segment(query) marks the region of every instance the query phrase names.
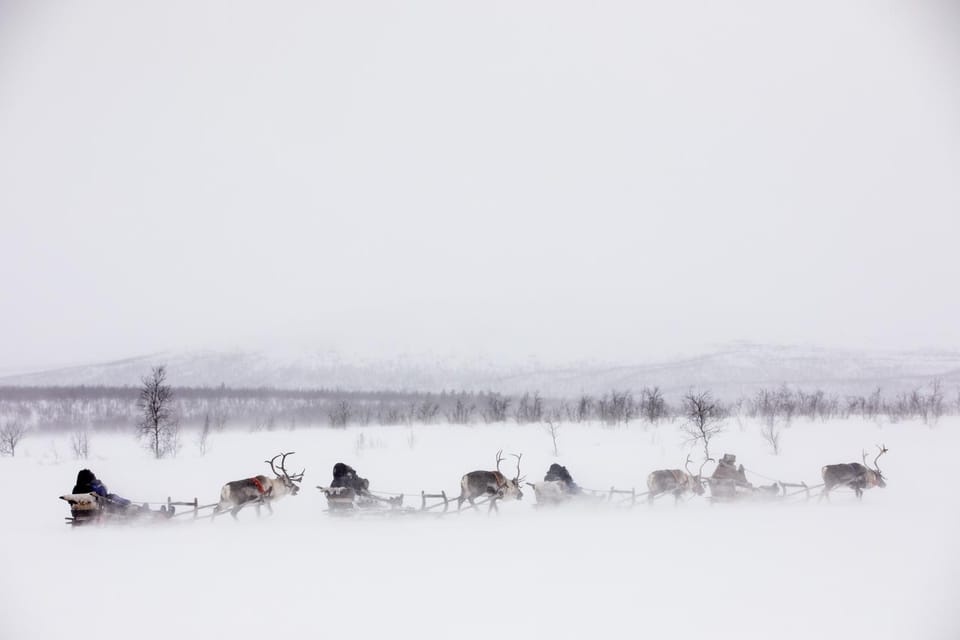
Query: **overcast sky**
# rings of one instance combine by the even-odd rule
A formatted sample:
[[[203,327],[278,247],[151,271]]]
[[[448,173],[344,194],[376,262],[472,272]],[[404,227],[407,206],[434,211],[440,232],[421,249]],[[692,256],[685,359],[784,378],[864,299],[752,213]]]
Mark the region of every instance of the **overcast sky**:
[[[291,344],[384,355],[407,351],[557,358],[628,358],[735,340],[880,348],[960,347],[960,256],[960,20],[949,2],[595,2],[177,2],[118,2],[0,4],[0,369],[109,359],[166,349]]]

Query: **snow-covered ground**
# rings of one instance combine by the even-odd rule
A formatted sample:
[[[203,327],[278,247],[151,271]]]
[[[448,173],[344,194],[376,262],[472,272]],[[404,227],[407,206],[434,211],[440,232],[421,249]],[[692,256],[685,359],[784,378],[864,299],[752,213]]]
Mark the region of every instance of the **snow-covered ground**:
[[[326,484],[334,462],[348,461],[377,489],[418,495],[420,490],[456,492],[462,473],[493,466],[495,451],[522,452],[527,480],[540,479],[551,461],[562,461],[585,488],[643,487],[648,471],[681,466],[687,451],[676,426],[608,428],[597,425],[562,425],[557,459],[541,426],[379,427],[214,434],[203,458],[188,433],[179,458],[155,462],[128,434],[94,435],[88,462],[73,461],[67,437],[32,436],[14,458],[0,459],[7,495],[0,540],[0,639],[223,637],[231,640],[313,637],[524,638],[729,638],[960,638],[960,552],[960,512],[953,466],[960,448],[960,419],[946,419],[933,428],[917,423],[797,422],[783,432],[781,455],[771,456],[756,424],[731,421],[713,444],[712,453],[735,452],[748,469],[775,478],[817,484],[822,464],[860,460],[860,450],[884,442],[890,451],[880,462],[890,486],[868,491],[860,504],[850,492],[838,492],[830,503],[714,505],[696,497],[674,508],[669,498],[650,508],[537,510],[529,493],[522,502],[503,504],[499,518],[475,512],[441,518],[352,519],[330,518],[316,484]],[[70,490],[79,467],[90,466],[114,492],[139,500],[199,498],[201,504],[215,501],[223,482],[268,471],[262,461],[279,451],[296,451],[287,467],[307,468],[301,494],[275,503],[275,516],[257,519],[252,510],[241,513],[239,521],[173,521],[158,526],[73,529],[62,524],[69,508],[56,497]]]

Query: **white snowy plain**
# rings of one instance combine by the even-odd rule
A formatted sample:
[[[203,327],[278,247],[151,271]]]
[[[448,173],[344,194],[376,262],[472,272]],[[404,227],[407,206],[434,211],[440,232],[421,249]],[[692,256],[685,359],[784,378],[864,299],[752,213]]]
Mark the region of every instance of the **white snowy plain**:
[[[407,492],[407,505],[418,505],[420,489],[456,495],[460,476],[468,470],[492,468],[495,451],[522,452],[527,481],[539,480],[551,462],[565,463],[579,483],[588,488],[635,487],[642,491],[649,470],[681,467],[688,450],[676,425],[613,427],[564,424],[559,431],[559,458],[542,427],[507,425],[321,428],[213,434],[207,455],[200,457],[191,434],[184,434],[180,456],[154,461],[129,434],[94,434],[89,461],[73,461],[67,436],[34,435],[23,442],[16,458],[0,458],[0,471],[7,485],[0,549],[0,636],[3,640],[213,637],[259,640],[302,637],[533,638],[634,637],[693,638],[960,638],[960,554],[957,549],[960,520],[954,465],[960,445],[960,419],[948,418],[932,428],[919,423],[797,421],[783,432],[781,455],[772,456],[755,422],[728,420],[711,453],[735,452],[748,469],[781,480],[818,484],[824,463],[859,461],[861,450],[884,442],[890,452],[880,460],[889,487],[867,491],[861,503],[848,491],[837,491],[830,502],[723,505],[694,497],[674,507],[669,496],[651,507],[534,509],[532,491],[521,502],[503,503],[499,517],[476,511],[442,517],[333,518],[315,485],[328,483],[333,463],[343,460],[369,479],[374,490]],[[295,451],[287,467],[306,468],[301,494],[275,502],[275,515],[258,518],[252,509],[214,521],[180,518],[150,526],[67,527],[68,506],[56,497],[69,492],[80,467],[91,467],[113,492],[139,500],[199,499],[201,504],[215,502],[223,482],[270,471],[262,461],[279,451]]]

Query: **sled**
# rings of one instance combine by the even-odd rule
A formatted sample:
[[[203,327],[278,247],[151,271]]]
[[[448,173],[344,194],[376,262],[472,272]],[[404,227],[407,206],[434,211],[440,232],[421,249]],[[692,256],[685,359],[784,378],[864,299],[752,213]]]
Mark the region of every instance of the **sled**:
[[[197,508],[196,498],[193,502],[174,502],[169,499],[161,505],[159,510],[152,510],[148,503],[121,503],[94,493],[84,494],[66,494],[58,497],[69,504],[71,515],[65,518],[66,524],[77,526],[93,524],[143,522],[152,521],[166,521],[175,516],[175,506],[180,505],[188,505],[194,507],[195,512]]]
[[[711,479],[705,480],[711,492],[710,501],[722,503],[745,502],[777,502],[784,501],[795,496],[803,495],[807,500],[810,496],[810,487],[804,483],[791,483],[776,481],[766,485],[755,485],[735,479]],[[800,489],[789,493],[788,489]]]
[[[576,491],[568,491],[561,481],[544,481],[537,483],[525,483],[534,490],[535,508],[552,507],[569,504],[601,504],[605,503],[615,506],[633,506],[637,503],[637,499],[646,493],[637,493],[635,489],[623,490],[612,487],[608,490],[589,489],[581,487]]]
[[[371,512],[378,512],[399,510],[403,509],[403,494],[390,497],[382,497],[373,492],[359,493],[350,487],[327,487],[318,485],[316,488],[324,494],[327,500],[328,510],[332,513]]]

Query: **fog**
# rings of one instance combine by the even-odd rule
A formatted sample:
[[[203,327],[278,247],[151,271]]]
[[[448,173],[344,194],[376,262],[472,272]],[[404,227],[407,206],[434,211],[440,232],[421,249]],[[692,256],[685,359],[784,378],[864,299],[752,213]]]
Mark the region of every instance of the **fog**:
[[[956,9],[946,2],[813,2],[800,5],[624,2],[348,3],[175,2],[158,5],[111,1],[67,5],[8,1],[0,4],[0,332],[0,361],[6,367],[37,367],[122,357],[170,348],[288,344],[376,354],[417,351],[469,354],[615,358],[672,353],[728,340],[893,348],[960,347],[954,249],[960,206],[960,99]]]

